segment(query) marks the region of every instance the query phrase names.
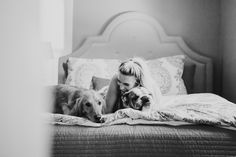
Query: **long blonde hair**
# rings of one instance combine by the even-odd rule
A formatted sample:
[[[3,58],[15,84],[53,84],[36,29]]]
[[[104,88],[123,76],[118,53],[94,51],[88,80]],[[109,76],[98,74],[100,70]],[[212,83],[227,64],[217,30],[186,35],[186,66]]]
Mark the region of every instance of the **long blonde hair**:
[[[125,75],[135,76],[136,80],[136,83],[141,86],[146,88],[147,89],[152,93],[154,100],[157,106],[160,102],[160,100],[162,96],[160,89],[158,85],[154,80],[151,75],[149,68],[146,63],[145,60],[139,57],[135,57],[127,60],[126,60],[120,64],[119,68],[119,72]]]

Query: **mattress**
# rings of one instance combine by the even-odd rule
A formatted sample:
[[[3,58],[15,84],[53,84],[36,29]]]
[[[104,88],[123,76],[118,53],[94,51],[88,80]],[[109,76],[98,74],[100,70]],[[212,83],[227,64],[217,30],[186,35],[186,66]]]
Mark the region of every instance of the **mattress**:
[[[57,157],[94,156],[152,156],[215,156],[236,156],[236,131],[205,125],[170,126],[166,125],[113,125],[99,128],[78,126],[56,125],[52,125],[52,131],[53,135],[51,152],[51,156]]]

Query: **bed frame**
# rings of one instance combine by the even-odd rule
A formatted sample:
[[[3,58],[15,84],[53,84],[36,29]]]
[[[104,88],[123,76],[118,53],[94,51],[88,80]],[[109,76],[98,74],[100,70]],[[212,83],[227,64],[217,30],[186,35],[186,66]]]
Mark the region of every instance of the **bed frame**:
[[[120,125],[114,125],[107,127],[94,128],[94,127],[75,126],[57,125],[53,126],[52,132],[53,136],[51,155],[56,157],[63,156],[69,157],[82,156],[172,156],[236,156],[236,132],[231,130],[204,125],[171,126],[167,125],[130,125],[122,124]],[[79,49],[68,55],[60,58],[59,63],[59,83],[64,83],[64,73],[62,65],[69,57],[92,58],[97,58],[122,59],[135,56],[140,56],[148,59],[183,54],[187,56],[187,61],[196,65],[194,80],[194,92],[212,92],[212,60],[195,52],[188,47],[181,37],[168,36],[156,19],[146,14],[135,12],[125,12],[114,17],[108,24],[100,36],[93,37],[89,37]]]
[[[92,37],[87,38],[81,47],[70,54],[59,59],[59,70],[58,83],[64,83],[65,79],[62,64],[64,62],[70,57],[89,58],[98,58],[119,59],[123,59],[136,56],[140,56],[146,59],[151,59],[168,56],[183,54],[187,56],[186,63],[196,65],[195,73],[193,81],[193,89],[194,93],[212,92],[212,79],[213,71],[212,60],[205,56],[201,55],[197,53],[187,46],[181,37],[173,36],[168,36],[157,20],[149,15],[138,12],[126,12],[118,15],[114,17],[111,21],[105,28],[102,34],[98,36]]]

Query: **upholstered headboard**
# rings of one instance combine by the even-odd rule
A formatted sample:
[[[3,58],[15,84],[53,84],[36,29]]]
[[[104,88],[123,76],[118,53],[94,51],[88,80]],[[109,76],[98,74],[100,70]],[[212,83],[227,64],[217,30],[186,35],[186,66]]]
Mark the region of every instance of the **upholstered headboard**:
[[[195,65],[195,69],[193,83],[193,92],[212,92],[212,77],[213,73],[212,60],[195,52],[188,47],[181,37],[173,36],[168,36],[157,20],[149,15],[138,12],[126,12],[118,15],[111,20],[105,28],[102,34],[98,36],[92,37],[87,38],[81,47],[72,53],[59,59],[59,77],[58,82],[63,84],[64,78],[64,73],[62,63],[66,61],[69,57],[92,58],[123,59],[136,56],[140,56],[146,59],[150,59],[169,56],[183,54],[187,56],[186,62],[185,66],[190,65]]]

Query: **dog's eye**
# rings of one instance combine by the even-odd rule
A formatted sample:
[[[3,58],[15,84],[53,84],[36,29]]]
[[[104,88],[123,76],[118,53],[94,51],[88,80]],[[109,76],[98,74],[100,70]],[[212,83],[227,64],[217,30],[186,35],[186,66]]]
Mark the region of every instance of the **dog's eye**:
[[[98,101],[98,105],[101,105],[101,101]]]
[[[91,104],[90,103],[86,103],[85,104],[87,107],[91,107]]]
[[[137,100],[139,97],[140,96],[134,95],[133,94],[131,98],[134,100]]]
[[[135,94],[132,92],[129,93],[132,98]]]

